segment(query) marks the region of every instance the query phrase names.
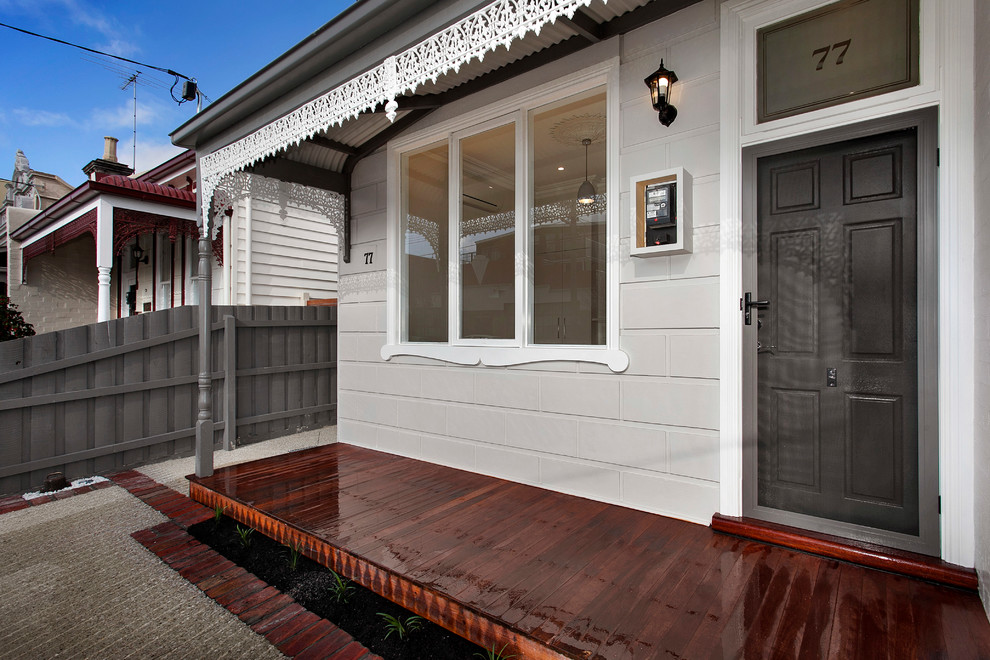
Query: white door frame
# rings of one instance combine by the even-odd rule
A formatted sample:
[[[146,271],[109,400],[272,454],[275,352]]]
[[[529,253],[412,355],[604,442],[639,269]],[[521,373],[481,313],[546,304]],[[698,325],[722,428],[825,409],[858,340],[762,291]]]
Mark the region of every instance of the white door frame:
[[[743,370],[742,315],[738,310],[742,292],[742,151],[744,147],[931,106],[939,106],[940,165],[938,179],[939,417],[939,472],[942,503],[941,554],[945,561],[971,568],[975,562],[974,493],[974,383],[975,335],[973,299],[974,281],[975,164],[973,143],[974,127],[974,0],[921,0],[921,27],[920,82],[918,86],[760,125],[756,125],[756,29],[829,3],[822,0],[731,0],[721,6],[720,71],[720,202],[721,224],[720,276],[720,456],[720,513],[732,516],[742,516],[743,451]]]

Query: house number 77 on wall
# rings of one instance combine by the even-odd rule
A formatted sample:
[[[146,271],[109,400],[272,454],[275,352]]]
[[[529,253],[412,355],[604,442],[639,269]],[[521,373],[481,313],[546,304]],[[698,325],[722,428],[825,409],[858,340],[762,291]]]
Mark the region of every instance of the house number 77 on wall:
[[[374,252],[365,252],[363,256],[364,256],[364,262],[367,266],[367,264],[372,264],[373,260]]]
[[[826,46],[815,49],[812,54],[814,58],[820,56],[815,70],[823,70],[827,59],[830,52],[840,51],[836,58],[835,65],[841,65],[848,50],[851,44],[851,39],[847,39],[836,43],[830,46]]]

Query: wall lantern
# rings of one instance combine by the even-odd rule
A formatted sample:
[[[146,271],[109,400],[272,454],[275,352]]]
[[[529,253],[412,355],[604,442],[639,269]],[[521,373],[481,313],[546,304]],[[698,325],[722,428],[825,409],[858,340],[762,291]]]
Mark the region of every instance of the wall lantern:
[[[149,261],[149,257],[137,241],[131,249],[131,254],[135,268],[139,263],[147,264]]]
[[[659,120],[662,125],[670,127],[677,115],[677,109],[669,103],[670,91],[677,78],[675,73],[665,68],[661,59],[660,67],[654,72],[644,79],[645,84],[649,87],[653,107],[659,114]]]
[[[582,143],[585,148],[585,163],[586,177],[584,182],[580,185],[577,196],[577,202],[582,205],[587,205],[592,204],[595,200],[596,191],[588,176],[588,148],[592,141],[590,138],[583,138]]]

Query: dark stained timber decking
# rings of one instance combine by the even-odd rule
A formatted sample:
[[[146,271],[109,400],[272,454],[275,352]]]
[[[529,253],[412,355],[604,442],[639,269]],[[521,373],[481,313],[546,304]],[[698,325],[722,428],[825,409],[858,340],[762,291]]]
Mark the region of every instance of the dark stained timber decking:
[[[402,605],[486,647],[503,648],[521,658],[602,658],[795,657],[878,658],[990,657],[990,626],[976,594],[723,534],[698,525],[348,445],[334,444],[219,470],[210,478],[189,477],[192,498],[209,506],[229,506],[227,514],[283,542],[302,545],[305,554]]]
[[[841,538],[750,518],[737,518],[716,514],[712,520],[712,528],[716,531],[774,544],[840,560],[974,591],[978,588],[976,571],[948,563],[936,558]]]

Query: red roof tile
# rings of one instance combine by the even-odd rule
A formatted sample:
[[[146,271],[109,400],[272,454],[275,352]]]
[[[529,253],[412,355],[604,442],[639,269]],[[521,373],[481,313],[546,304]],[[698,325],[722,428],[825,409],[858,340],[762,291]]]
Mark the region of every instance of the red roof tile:
[[[196,199],[195,192],[142,181],[119,175],[108,175],[99,179],[98,183],[141,192],[151,194],[158,195],[195,203]]]

